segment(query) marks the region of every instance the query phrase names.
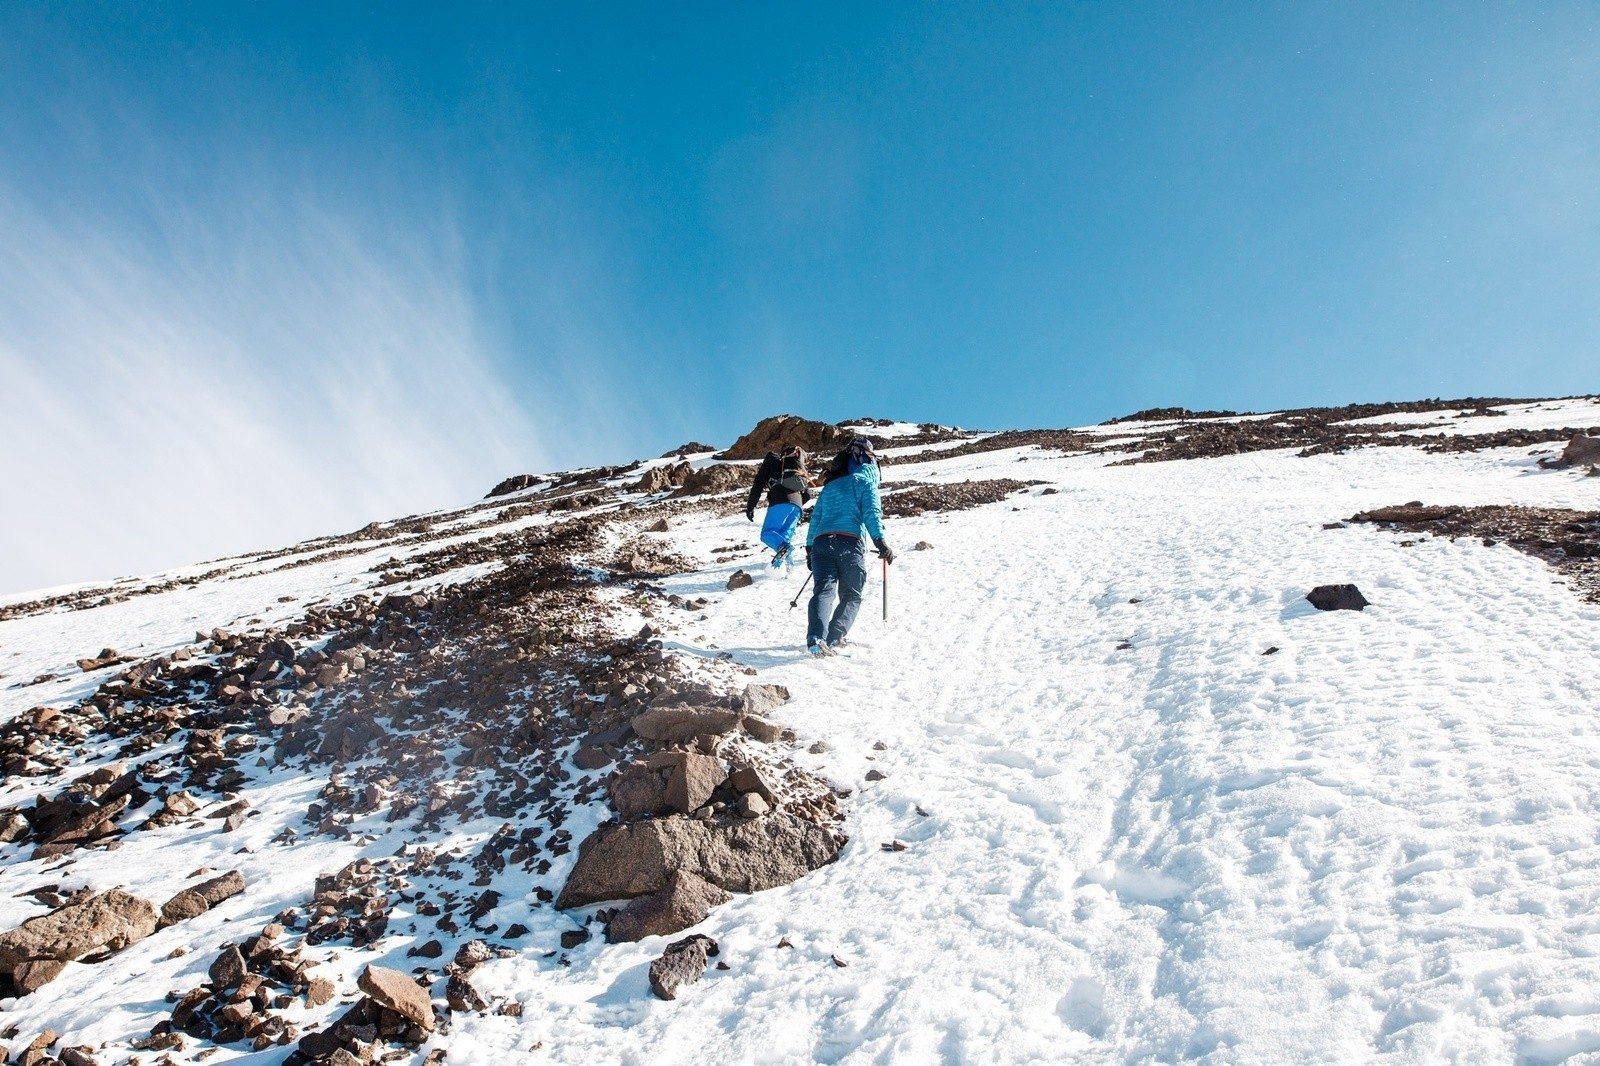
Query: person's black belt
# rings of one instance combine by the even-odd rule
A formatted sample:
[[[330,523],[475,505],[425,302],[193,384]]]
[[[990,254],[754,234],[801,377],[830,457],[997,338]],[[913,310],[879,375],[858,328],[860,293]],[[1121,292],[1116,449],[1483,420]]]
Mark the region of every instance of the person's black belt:
[[[840,532],[831,532],[818,535],[817,539],[822,539],[830,537],[838,537],[856,540],[860,540],[859,536],[855,534]]]

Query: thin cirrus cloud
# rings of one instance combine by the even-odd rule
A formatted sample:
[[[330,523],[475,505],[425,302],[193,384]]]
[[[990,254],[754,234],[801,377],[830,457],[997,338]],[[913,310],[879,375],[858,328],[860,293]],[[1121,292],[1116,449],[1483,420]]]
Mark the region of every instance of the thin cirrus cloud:
[[[517,395],[498,366],[496,341],[470,293],[458,240],[411,225],[403,233],[362,226],[306,207],[285,208],[266,198],[219,207],[200,216],[173,210],[152,224],[54,215],[0,191],[0,409],[0,474],[10,514],[0,526],[0,594],[140,572],[285,542],[475,498],[504,473],[543,468],[547,454],[530,414],[530,397]]]

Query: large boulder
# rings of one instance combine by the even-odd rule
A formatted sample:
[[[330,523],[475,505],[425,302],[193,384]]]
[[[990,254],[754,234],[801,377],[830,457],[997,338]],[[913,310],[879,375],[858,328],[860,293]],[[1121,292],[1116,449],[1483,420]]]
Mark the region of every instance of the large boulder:
[[[752,821],[718,822],[676,816],[599,828],[580,844],[578,859],[556,903],[561,908],[584,906],[607,900],[630,899],[662,890],[676,871],[688,871],[727,891],[749,893],[791,883],[806,873],[834,861],[844,841],[831,831],[785,811]]]
[[[118,951],[152,934],[157,928],[159,916],[154,904],[119,889],[110,890],[77,903],[70,903],[51,912],[28,920],[18,927],[0,935],[0,972],[11,974],[26,964],[51,960],[62,962],[75,960],[91,954]]]
[[[190,888],[182,890],[164,904],[161,911],[161,925],[166,926],[195,917],[244,890],[245,882],[241,873],[235,870],[210,879]]]
[[[716,458],[727,460],[761,460],[769,451],[782,452],[797,445],[809,453],[833,451],[840,449],[850,440],[852,433],[837,426],[823,422],[808,420],[795,415],[784,414],[765,418]]]
[[[1361,611],[1369,602],[1355,585],[1351,584],[1317,586],[1305,597],[1313,606],[1322,611],[1349,610]]]
[[[689,871],[675,871],[660,891],[634,899],[612,919],[607,929],[607,939],[613,943],[634,942],[650,936],[669,935],[691,927],[705,919],[712,909],[731,898],[727,892]]]
[[[698,981],[704,974],[710,958],[718,955],[719,949],[717,942],[709,937],[697,934],[668,945],[662,956],[653,961],[649,968],[649,981],[653,993],[663,1000],[674,1000],[680,988]]]
[[[754,473],[751,468],[726,464],[712,464],[688,474],[675,492],[674,496],[711,495],[744,489]]]
[[[693,469],[687,461],[669,465],[653,467],[645,471],[633,487],[635,491],[648,494],[654,494],[682,487],[690,475]]]
[[[1571,466],[1595,464],[1600,466],[1600,436],[1579,434],[1572,437],[1565,447],[1561,457],[1561,465]]]

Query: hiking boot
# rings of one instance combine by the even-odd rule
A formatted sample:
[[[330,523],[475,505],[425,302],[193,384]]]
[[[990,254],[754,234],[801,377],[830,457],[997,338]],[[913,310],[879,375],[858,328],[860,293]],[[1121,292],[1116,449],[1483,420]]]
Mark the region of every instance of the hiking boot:
[[[791,546],[786,544],[776,550],[773,558],[770,563],[771,568],[779,568],[791,554]]]
[[[825,657],[835,654],[825,643],[812,643],[808,645],[808,652],[815,657]]]

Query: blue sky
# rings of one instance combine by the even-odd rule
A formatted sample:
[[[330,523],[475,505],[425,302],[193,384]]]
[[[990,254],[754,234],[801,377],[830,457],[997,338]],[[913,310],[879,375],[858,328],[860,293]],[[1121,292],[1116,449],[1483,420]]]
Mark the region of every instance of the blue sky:
[[[651,455],[690,437],[722,442],[778,410],[834,419],[870,414],[991,427],[1081,424],[1155,405],[1252,409],[1439,395],[1593,392],[1600,316],[1600,15],[1594,4],[1162,4],[110,5],[16,3],[0,6],[0,352],[7,481],[35,509],[1,547],[0,590],[170,564],[471,498],[506,473]],[[91,521],[107,479],[168,486],[182,470],[184,499],[132,508],[119,534],[62,535]]]

